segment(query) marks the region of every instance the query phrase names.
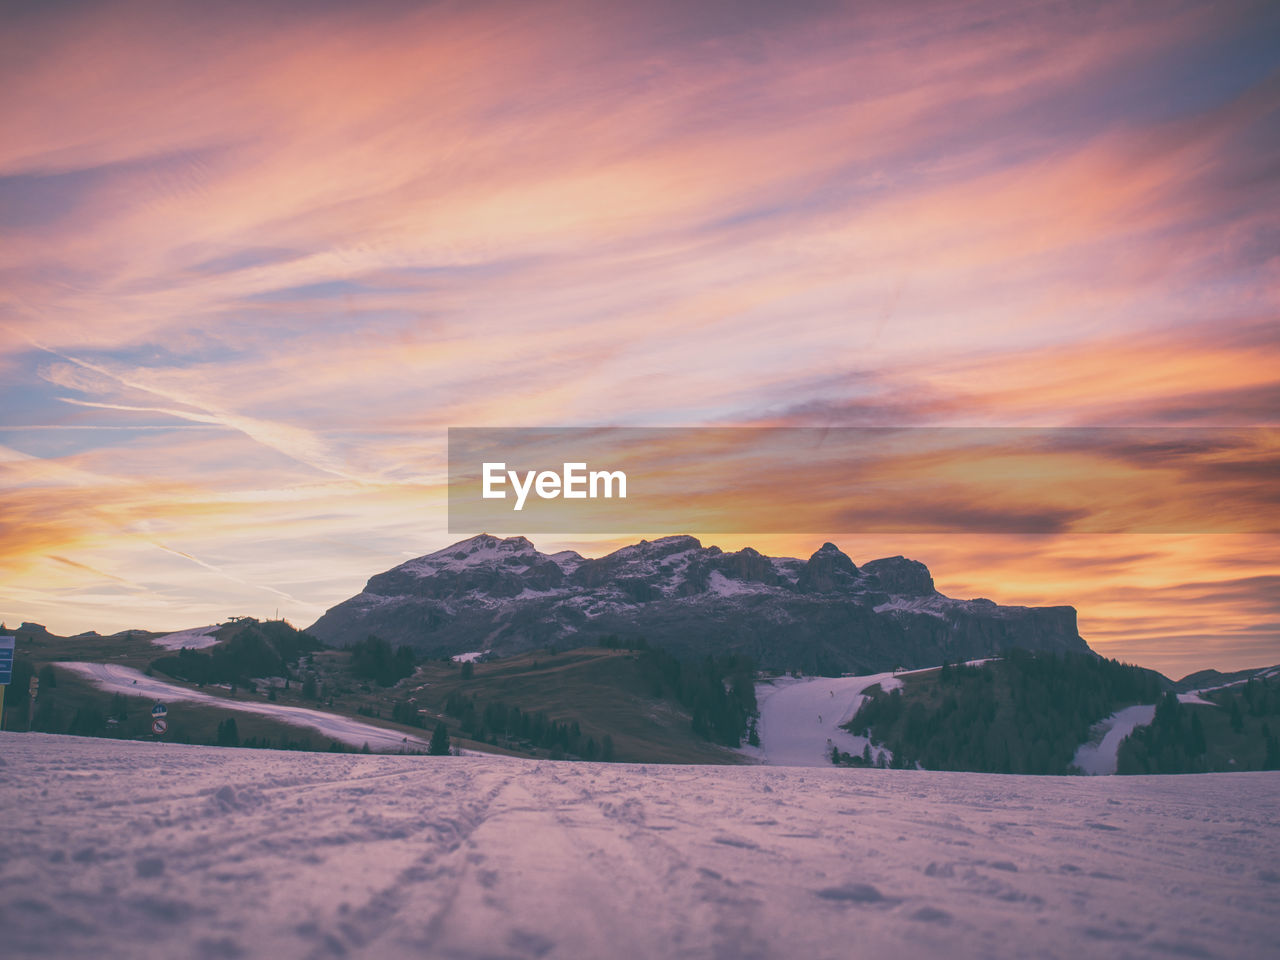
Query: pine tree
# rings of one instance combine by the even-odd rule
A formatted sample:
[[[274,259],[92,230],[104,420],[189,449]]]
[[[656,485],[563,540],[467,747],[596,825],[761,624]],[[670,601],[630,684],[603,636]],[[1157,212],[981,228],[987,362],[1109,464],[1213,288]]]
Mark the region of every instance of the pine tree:
[[[1240,708],[1238,698],[1233,698],[1231,703],[1230,712],[1230,725],[1232,730],[1238,734],[1243,732],[1243,717]]]
[[[430,741],[428,752],[431,755],[435,756],[448,755],[450,748],[448,729],[444,721],[439,721],[435,728]]]
[[[1207,749],[1206,739],[1198,710],[1194,710],[1191,714],[1190,739],[1189,749],[1192,755],[1197,756],[1204,754]]]
[[[240,745],[240,739],[236,722],[234,718],[230,717],[218,724],[216,741],[218,746],[224,746],[235,747]]]

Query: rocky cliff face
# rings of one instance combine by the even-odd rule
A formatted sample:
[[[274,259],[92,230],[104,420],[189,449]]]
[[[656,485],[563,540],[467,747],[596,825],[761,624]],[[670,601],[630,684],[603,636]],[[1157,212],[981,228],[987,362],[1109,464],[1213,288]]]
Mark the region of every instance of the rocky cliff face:
[[[870,561],[860,568],[833,544],[826,543],[807,560],[767,557],[750,548],[729,554],[684,535],[641,542],[594,560],[571,551],[544,555],[523,537],[502,539],[482,534],[372,577],[361,593],[327,611],[308,631],[329,644],[344,645],[374,634],[433,656],[489,651],[499,655],[551,645],[566,646],[590,643],[607,634],[643,638],[683,655],[731,652],[748,653],[764,666],[818,673],[858,672],[929,665],[992,655],[1012,646],[1038,650],[1086,651],[1072,607],[1003,607],[986,600],[955,600],[939,594],[925,565],[900,557]]]

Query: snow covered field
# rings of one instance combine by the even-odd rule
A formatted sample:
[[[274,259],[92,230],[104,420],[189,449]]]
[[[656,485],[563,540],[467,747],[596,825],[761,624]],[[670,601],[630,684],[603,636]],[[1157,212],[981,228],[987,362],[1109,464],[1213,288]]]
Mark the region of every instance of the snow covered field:
[[[244,702],[209,694],[157,679],[135,669],[115,664],[65,662],[57,665],[86,677],[101,689],[133,696],[148,697],[167,704],[177,701],[195,702],[273,718],[298,726],[309,727],[334,740],[357,747],[367,743],[373,751],[399,750],[403,747],[425,750],[428,745],[425,740],[405,736],[397,731],[358,721],[327,712],[266,702]]]
[[[1121,778],[1047,778],[826,768],[634,766],[504,759],[298,754],[0,733],[0,804],[8,814],[0,843],[0,933],[7,958],[268,957],[866,958],[1107,957],[1273,958],[1280,935],[1280,773]]]

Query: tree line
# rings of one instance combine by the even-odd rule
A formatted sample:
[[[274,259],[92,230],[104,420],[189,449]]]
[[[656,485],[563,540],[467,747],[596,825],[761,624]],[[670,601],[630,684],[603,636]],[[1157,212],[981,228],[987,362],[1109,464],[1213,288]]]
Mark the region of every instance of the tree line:
[[[642,679],[655,699],[667,698],[675,701],[690,712],[692,730],[699,736],[725,746],[738,747],[744,739],[759,741],[754,732],[754,720],[758,714],[754,685],[755,665],[749,657],[735,654],[708,656],[696,661],[683,661],[662,649],[646,647],[639,652],[638,665]]]
[[[1252,678],[1245,683],[1210,692],[1206,696],[1215,706],[1183,704],[1170,692],[1159,701],[1152,723],[1137,729],[1121,743],[1117,758],[1117,772],[1121,774],[1174,774],[1232,770],[1280,770],[1280,681]]]
[[[584,736],[578,721],[553,721],[545,711],[531,712],[501,701],[488,701],[481,705],[474,694],[455,691],[445,700],[445,712],[456,719],[461,730],[471,738],[496,745],[503,743],[547,750],[553,758],[575,756],[588,760],[614,761],[615,753],[612,737],[606,733],[598,742],[592,735]]]
[[[889,749],[891,766],[998,773],[1067,774],[1077,748],[1088,739],[1090,726],[1126,705],[1154,702],[1161,694],[1162,680],[1155,672],[1088,654],[1034,652],[1016,649],[1007,652],[1001,660],[978,666],[944,664],[932,683],[928,678],[911,678],[904,687],[886,693],[877,689],[845,728]]]
[[[296,664],[300,656],[320,649],[322,645],[317,639],[283,621],[246,621],[246,625],[230,638],[214,647],[207,653],[184,647],[175,655],[157,658],[150,663],[151,670],[178,679],[196,683],[239,683],[262,677],[289,676],[291,667]]]

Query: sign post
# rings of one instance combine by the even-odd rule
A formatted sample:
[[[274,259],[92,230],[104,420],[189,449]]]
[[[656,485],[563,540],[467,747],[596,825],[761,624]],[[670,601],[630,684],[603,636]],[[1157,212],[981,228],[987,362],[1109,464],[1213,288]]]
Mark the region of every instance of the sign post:
[[[16,640],[15,636],[0,636],[0,729],[3,729],[4,707],[4,699],[5,689],[12,679],[12,672]]]
[[[167,705],[157,702],[153,706],[151,710],[151,714],[153,718],[152,729],[153,733],[158,736],[162,736],[166,733],[168,728],[167,713]]]

